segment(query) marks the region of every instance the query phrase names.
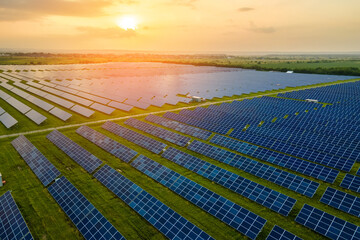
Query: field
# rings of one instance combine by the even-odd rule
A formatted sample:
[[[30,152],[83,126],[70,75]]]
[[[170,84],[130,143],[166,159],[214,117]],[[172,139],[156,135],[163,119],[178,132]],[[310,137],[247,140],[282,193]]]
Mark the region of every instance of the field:
[[[0,105],[20,122],[17,127],[8,130],[0,126],[0,171],[6,181],[5,187],[0,188],[0,196],[10,189],[35,239],[83,239],[80,233],[13,147],[9,144],[20,133],[24,134],[69,181],[73,184],[127,239],[167,239],[138,214],[118,198],[91,175],[48,140],[45,137],[55,128],[115,169],[158,199],[216,239],[247,239],[243,235],[211,215],[202,210],[126,163],[120,160],[79,135],[74,131],[81,125],[87,125],[100,132],[163,165],[177,172],[266,219],[267,223],[257,239],[265,239],[275,224],[291,232],[304,239],[326,239],[326,238],[295,222],[295,218],[304,204],[309,203],[313,206],[355,224],[359,225],[359,218],[342,212],[319,202],[322,195],[329,186],[342,190],[339,185],[346,173],[341,172],[334,184],[330,184],[289,170],[266,162],[267,164],[321,183],[314,197],[311,199],[270,182],[230,166],[166,141],[166,145],[176,148],[200,158],[208,162],[289,196],[297,199],[297,203],[287,218],[283,216],[249,200],[205,178],[105,130],[100,127],[107,119],[162,142],[165,141],[124,124],[125,119],[132,116],[144,121],[146,115],[154,113],[160,116],[167,111],[179,112],[183,108],[193,109],[199,106],[206,107],[213,104],[263,96],[277,97],[277,93],[320,87],[340,83],[358,81],[358,79],[285,89],[278,91],[270,91],[247,94],[208,101],[204,103],[179,104],[175,106],[167,105],[161,108],[153,107],[147,110],[135,109],[128,114],[117,110],[110,118],[104,114],[98,114],[94,117],[88,119],[76,114],[70,122],[64,123],[48,114],[48,123],[44,126],[38,126],[0,100]],[[277,67],[287,64],[283,63],[263,63],[267,66]],[[349,173],[355,174],[360,165],[358,161]],[[20,97],[2,88],[1,89],[21,101]],[[43,110],[34,105],[28,105],[43,114]],[[302,67],[309,63],[290,63]],[[18,59],[19,63],[29,59]],[[311,63],[313,67],[322,63]],[[165,129],[184,135],[169,128]],[[210,142],[191,137],[194,140]],[[352,66],[349,62],[342,66]],[[360,194],[351,192],[359,198]],[[28,133],[35,130],[39,132]],[[335,62],[332,66],[338,66]]]

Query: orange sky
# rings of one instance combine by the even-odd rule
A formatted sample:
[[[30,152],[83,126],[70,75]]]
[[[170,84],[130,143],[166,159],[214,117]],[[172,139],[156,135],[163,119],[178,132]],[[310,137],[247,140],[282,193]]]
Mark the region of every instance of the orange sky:
[[[137,0],[0,0],[0,48],[61,49],[77,50],[108,49],[162,51],[308,51],[360,51],[360,1],[356,0],[262,0],[147,0],[143,1]],[[117,26],[116,21],[124,15],[136,17],[138,25],[136,30],[124,30]]]

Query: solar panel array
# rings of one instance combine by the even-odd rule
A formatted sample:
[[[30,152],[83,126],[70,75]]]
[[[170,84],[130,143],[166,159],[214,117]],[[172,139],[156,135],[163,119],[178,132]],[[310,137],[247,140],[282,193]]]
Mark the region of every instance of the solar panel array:
[[[0,197],[0,240],[32,240],[33,238],[23,217],[10,192],[8,191],[1,196]]]
[[[47,189],[62,209],[71,220],[83,236],[86,239],[93,240],[97,239],[106,240],[118,240],[125,239],[115,228],[81,193],[63,176]]]
[[[213,238],[167,206],[144,190],[109,166],[105,165],[97,172],[94,175],[98,180],[144,218],[152,225],[165,235],[169,239],[202,239],[205,240]]]
[[[125,121],[126,122],[124,123],[128,125],[138,129],[155,136],[175,144],[181,146],[186,146],[191,139],[191,138],[169,131],[164,129],[144,122],[134,118],[130,118]]]
[[[287,231],[276,225],[275,225],[266,239],[267,240],[302,240],[302,239],[291,233]]]
[[[162,152],[165,148],[167,145],[163,143],[143,135],[127,128],[119,125],[110,121],[108,121],[102,125],[102,129],[103,128],[136,144],[154,153],[158,154]]]
[[[360,168],[359,168],[356,174],[360,176]]]
[[[146,120],[175,130],[191,136],[199,138],[204,140],[208,139],[211,135],[212,133],[208,131],[198,128],[183,124],[179,122],[174,121],[155,115],[150,114],[145,118]]]
[[[24,136],[22,135],[17,138],[11,142],[11,143],[16,150],[25,161],[42,183],[45,186],[49,185],[53,180],[61,174],[50,161]]]
[[[134,158],[137,154],[137,152],[121,144],[102,134],[86,126],[80,126],[76,131],[77,133],[90,141],[103,149],[108,152],[125,162],[130,162],[130,160]]]
[[[163,185],[204,210],[240,232],[252,239],[256,238],[265,224],[266,220],[240,206],[200,185],[181,175],[161,165],[142,155],[139,155],[131,164],[131,165]]]
[[[10,128],[18,123],[18,121],[8,113],[6,112],[0,107],[0,121],[6,128]]]
[[[91,173],[97,169],[102,163],[102,161],[92,154],[70,139],[61,133],[57,130],[53,130],[50,134],[47,135],[47,139],[48,139],[59,148],[64,152],[71,158],[81,166],[88,172]]]
[[[360,198],[344,192],[335,189],[330,187],[328,187],[322,197],[320,201],[323,203],[333,207],[340,210],[348,213],[357,217],[360,217]]]
[[[217,147],[195,140],[188,147],[188,149],[232,166],[254,175],[299,193],[312,198],[316,191],[320,184],[294,174],[289,173],[279,169],[261,163],[240,155],[237,155],[233,153]]]
[[[222,146],[241,153],[246,154],[251,156],[273,164],[307,175],[326,182],[333,183],[337,177],[339,173],[339,171],[326,167],[310,162],[306,161],[267,149],[259,147],[255,145],[243,142],[224,136],[216,135],[209,141],[220,146]]]
[[[352,190],[353,191],[360,193],[360,177],[349,174],[346,174],[343,180],[340,185],[341,187]]]
[[[329,214],[323,211],[306,204],[305,204],[297,216],[295,221],[313,230],[318,233],[331,239],[351,239],[355,240],[356,239],[360,239],[360,227],[357,226],[351,223]]]

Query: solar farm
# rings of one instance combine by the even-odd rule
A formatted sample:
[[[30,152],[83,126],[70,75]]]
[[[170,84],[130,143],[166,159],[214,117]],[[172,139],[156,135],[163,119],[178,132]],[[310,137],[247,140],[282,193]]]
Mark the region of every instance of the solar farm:
[[[267,72],[240,69],[155,63],[105,63],[101,64],[47,65],[30,66],[22,65],[4,65],[0,67],[0,170],[3,182],[0,188],[0,240],[25,239],[238,239],[297,240],[304,239],[331,239],[360,240],[360,136],[358,114],[360,110],[360,78],[345,76]]]

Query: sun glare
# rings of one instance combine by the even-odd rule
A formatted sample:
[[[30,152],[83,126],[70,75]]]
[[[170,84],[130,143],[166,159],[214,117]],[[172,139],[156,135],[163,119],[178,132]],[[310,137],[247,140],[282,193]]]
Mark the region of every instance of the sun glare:
[[[138,22],[135,16],[124,16],[120,18],[118,18],[116,22],[119,27],[125,30],[130,30],[128,29],[135,30],[136,30]]]

